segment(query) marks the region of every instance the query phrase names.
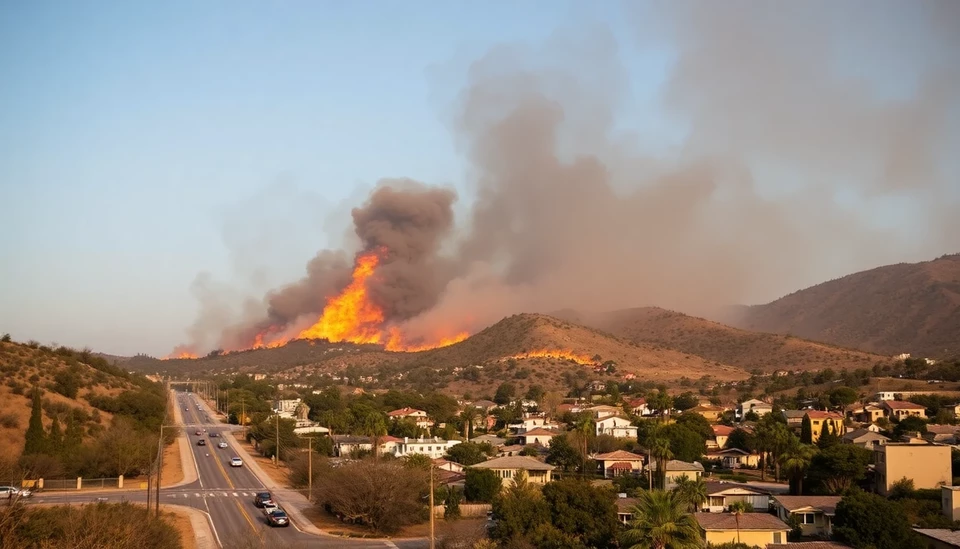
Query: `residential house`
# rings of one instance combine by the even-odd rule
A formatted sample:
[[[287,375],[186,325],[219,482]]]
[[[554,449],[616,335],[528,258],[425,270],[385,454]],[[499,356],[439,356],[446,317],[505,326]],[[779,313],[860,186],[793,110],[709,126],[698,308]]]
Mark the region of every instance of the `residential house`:
[[[713,425],[712,428],[714,437],[706,441],[708,449],[720,449],[724,448],[730,435],[735,429],[734,427],[723,425]]]
[[[676,479],[682,476],[685,476],[692,480],[702,477],[704,470],[703,465],[697,462],[691,463],[678,460],[671,460],[666,463],[665,484],[665,489],[670,490],[676,486]],[[645,468],[652,474],[656,474],[657,468],[657,461],[651,461]]]
[[[901,420],[909,416],[926,417],[926,410],[924,406],[905,401],[887,400],[883,402],[883,406],[889,415],[894,418]]]
[[[719,421],[725,411],[724,407],[707,404],[702,404],[690,409],[689,411],[695,413],[699,414],[712,423]]]
[[[497,457],[508,457],[516,455],[520,455],[518,454],[526,448],[522,445],[518,444],[513,445],[497,447]]]
[[[786,522],[790,520],[790,516],[796,516],[803,536],[829,538],[832,534],[832,525],[837,504],[840,500],[841,496],[800,496],[780,495],[774,497],[774,505],[778,518]]]
[[[397,420],[409,418],[414,419],[418,428],[427,429],[432,428],[433,422],[428,416],[426,411],[405,407],[387,413],[388,418]]]
[[[875,422],[885,415],[885,409],[882,405],[868,404],[864,406],[856,413],[855,417],[858,421],[871,424]]]
[[[779,544],[787,541],[787,534],[791,528],[781,520],[768,513],[745,513],[741,514],[727,513],[707,513],[694,513],[707,544],[716,545],[739,542],[749,546],[765,546],[769,544]]]
[[[464,466],[461,464],[447,460],[443,458],[432,459],[435,468],[441,470],[449,471],[456,473],[462,473],[464,470]]]
[[[549,421],[543,416],[528,416],[521,420],[520,422],[508,425],[508,428],[515,432],[517,434],[523,434],[528,431],[536,429],[559,430],[559,425],[553,422]]]
[[[274,400],[272,408],[274,412],[288,412],[292,414],[301,403],[301,398],[292,399]]]
[[[380,437],[378,440],[379,444],[379,451],[380,455],[397,455],[397,448],[398,444],[402,443],[404,439],[402,439],[388,435]]]
[[[501,447],[506,443],[506,439],[495,436],[495,435],[486,434],[484,435],[480,435],[470,439],[470,442],[479,443],[488,443],[495,448]]]
[[[348,457],[358,452],[365,451],[372,451],[373,446],[370,438],[365,436],[347,435],[332,435],[331,438],[333,442],[335,455],[339,457]]]
[[[947,528],[939,529],[931,529],[913,528],[913,531],[919,535],[921,544],[916,547],[926,549],[955,549],[960,548],[960,531],[953,531]]]
[[[783,410],[782,414],[786,421],[787,426],[790,428],[795,428],[799,429],[802,425],[803,416],[807,414],[808,410]]]
[[[485,414],[489,412],[492,409],[496,408],[498,406],[495,402],[488,400],[482,400],[473,401],[470,405],[479,410]]]
[[[615,503],[616,503],[618,519],[623,525],[628,525],[633,519],[633,509],[637,504],[639,500],[636,498],[618,497]]]
[[[942,486],[941,490],[942,510],[944,515],[952,521],[960,520],[960,486]]]
[[[582,408],[579,404],[564,403],[558,405],[556,409],[556,413],[558,416],[564,414],[568,412],[574,414],[578,413],[584,410]]]
[[[648,416],[653,414],[653,410],[650,409],[645,399],[643,398],[636,398],[628,401],[627,404],[633,414],[639,416]]]
[[[561,433],[554,431],[542,428],[536,428],[529,431],[523,432],[519,436],[522,445],[538,444],[549,447],[553,437]]]
[[[806,414],[810,419],[812,442],[816,443],[828,427],[832,433],[841,436],[846,433],[846,427],[844,421],[844,417],[839,413],[814,410],[808,410]]]
[[[403,441],[396,444],[394,454],[397,458],[412,454],[422,454],[434,459],[442,457],[446,454],[449,449],[462,441],[456,440],[444,440],[437,437],[426,438],[422,437],[414,439],[408,437],[404,437]]]
[[[913,479],[915,489],[935,488],[952,485],[951,453],[952,447],[927,443],[916,444],[896,442],[889,442],[874,447],[874,455],[876,492],[884,496],[888,495],[894,483],[903,478]]]
[[[628,474],[637,474],[642,471],[645,459],[644,456],[622,450],[618,450],[612,452],[594,455],[593,458],[598,464],[598,469],[602,471],[605,478],[610,478]]]
[[[708,512],[723,512],[729,509],[730,505],[735,502],[742,502],[749,503],[756,512],[766,512],[769,507],[769,493],[750,486],[722,481],[718,482],[705,482],[707,499],[700,510]]]
[[[887,443],[889,438],[876,432],[870,430],[866,428],[861,428],[844,434],[842,438],[842,442],[850,444],[854,444],[864,448],[872,450],[875,446]]]
[[[605,418],[619,415],[623,413],[623,411],[620,407],[605,405],[598,405],[586,409],[585,411],[590,412],[597,421]]]
[[[529,483],[542,485],[551,481],[554,466],[547,464],[528,456],[512,456],[495,458],[471,466],[469,468],[493,470],[503,482],[505,486],[509,486],[521,471],[525,472]]]
[[[752,410],[756,415],[761,416],[772,412],[772,405],[757,399],[751,399],[738,404],[736,411],[736,417],[742,420]]]
[[[872,400],[880,402],[889,401],[895,400],[899,393],[890,391],[884,392],[879,392],[873,395]]]
[[[730,448],[706,453],[703,459],[719,462],[721,467],[729,469],[736,469],[744,467],[755,468],[759,466],[760,455],[757,453],[751,453],[739,448]]]
[[[957,444],[957,433],[960,427],[951,425],[928,424],[926,427],[927,431],[923,436],[923,438],[929,441],[947,444]]]
[[[610,416],[596,421],[596,435],[606,434],[618,438],[637,438],[637,427],[632,424],[630,420],[624,418],[619,416]]]

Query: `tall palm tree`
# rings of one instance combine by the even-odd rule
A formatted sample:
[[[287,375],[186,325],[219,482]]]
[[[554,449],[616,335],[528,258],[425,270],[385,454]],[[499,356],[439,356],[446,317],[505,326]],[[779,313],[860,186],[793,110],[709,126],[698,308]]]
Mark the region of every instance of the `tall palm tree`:
[[[742,501],[735,501],[729,506],[730,512],[734,514],[736,523],[737,533],[737,543],[740,544],[740,518],[743,513],[748,511],[746,503]]]
[[[662,438],[654,438],[650,446],[650,454],[656,460],[657,468],[657,480],[658,486],[661,490],[665,489],[666,470],[667,462],[674,457],[669,445],[669,440]]]
[[[640,491],[638,502],[631,510],[633,517],[628,528],[620,536],[620,546],[629,549],[692,549],[701,547],[700,529],[695,517],[686,510],[688,503],[674,493],[660,490]]]
[[[802,487],[803,477],[810,465],[816,451],[812,446],[805,444],[798,444],[786,450],[781,456],[781,466],[791,480],[791,493],[793,490],[794,483],[796,483],[796,495],[802,494]]]
[[[676,485],[673,491],[676,495],[686,501],[691,512],[698,512],[702,504],[708,500],[706,484],[701,476],[691,480],[688,476],[684,475],[676,479]]]
[[[468,441],[473,437],[474,424],[478,414],[478,409],[471,404],[467,404],[460,414],[460,418],[465,425],[465,435]]]
[[[369,413],[364,419],[362,430],[363,434],[371,438],[373,449],[373,454],[375,458],[379,457],[380,443],[382,437],[386,436],[387,432],[386,422],[381,414],[377,413]]]

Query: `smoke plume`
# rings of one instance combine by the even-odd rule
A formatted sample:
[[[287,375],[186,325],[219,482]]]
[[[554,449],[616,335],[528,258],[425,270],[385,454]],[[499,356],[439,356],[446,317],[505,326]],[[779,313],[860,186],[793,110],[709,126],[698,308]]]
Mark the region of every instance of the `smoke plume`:
[[[553,38],[544,48],[499,47],[471,65],[451,128],[473,175],[464,185],[471,204],[469,217],[454,220],[455,192],[406,180],[383,180],[363,205],[353,210],[354,230],[365,250],[388,249],[369,291],[389,322],[415,337],[444,328],[474,331],[510,313],[570,308],[596,310],[653,304],[705,316],[728,304],[767,300],[822,280],[880,264],[923,259],[960,249],[958,166],[953,154],[960,148],[960,5],[954,2],[884,3],[885,9],[866,9],[870,4],[732,2],[667,5],[666,11],[631,11],[637,55],[653,54],[666,43],[676,55],[660,89],[646,105],[661,121],[625,120],[637,110],[621,46],[603,27]],[[353,254],[326,250],[313,259],[303,280],[266,295],[266,316],[222,332],[223,337],[268,326],[285,331],[317,318],[327,299],[348,283]],[[621,129],[640,126],[633,135]]]

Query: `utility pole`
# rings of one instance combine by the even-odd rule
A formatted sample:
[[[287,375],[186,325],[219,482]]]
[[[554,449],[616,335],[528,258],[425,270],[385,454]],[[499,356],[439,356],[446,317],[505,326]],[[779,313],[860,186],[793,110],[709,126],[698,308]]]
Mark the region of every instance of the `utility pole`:
[[[430,549],[435,549],[435,525],[434,494],[434,466],[431,460],[430,471],[430,481],[429,504],[430,528]]]
[[[160,439],[158,445],[159,445],[158,454],[159,455],[157,472],[156,493],[156,515],[159,519],[160,513],[160,495],[161,481],[163,462],[163,427],[161,424]]]
[[[152,490],[152,470],[148,472],[147,479],[147,497],[146,501],[148,514],[149,516],[151,502]]]
[[[276,436],[275,459],[275,464],[276,468],[279,468],[280,452],[280,431],[279,422],[280,418],[278,409],[276,416]]]
[[[308,439],[308,493],[307,497],[308,501],[312,503],[312,443],[313,437],[303,437]]]
[[[241,398],[241,414],[240,423],[242,427],[242,435],[245,440],[245,398]]]

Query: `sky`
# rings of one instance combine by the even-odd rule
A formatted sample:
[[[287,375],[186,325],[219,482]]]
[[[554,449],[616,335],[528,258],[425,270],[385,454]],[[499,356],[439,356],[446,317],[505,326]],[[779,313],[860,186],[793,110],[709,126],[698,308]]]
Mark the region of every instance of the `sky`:
[[[18,339],[90,347],[107,353],[161,355],[178,343],[198,311],[191,284],[201,272],[237,291],[239,297],[258,294],[301,276],[305,264],[319,249],[334,246],[349,227],[348,211],[383,177],[405,177],[458,188],[460,212],[470,203],[469,168],[450,127],[451,109],[468,77],[471,62],[501,44],[541,45],[566,29],[601,28],[613,38],[626,82],[615,125],[651,151],[668,153],[683,145],[690,132],[686,122],[662,108],[662,91],[678,52],[677,44],[658,30],[655,4],[606,2],[255,2],[251,1],[163,2],[54,2],[4,1],[0,9],[0,196],[0,330]],[[872,41],[854,46],[851,60],[838,59],[890,97],[910,95],[909,57],[870,64]],[[893,215],[908,206],[877,200],[875,223],[906,234],[919,229],[907,216]],[[838,261],[816,274],[824,278],[843,275],[851,266]],[[789,191],[791,178],[782,176],[764,190],[773,194]]]

